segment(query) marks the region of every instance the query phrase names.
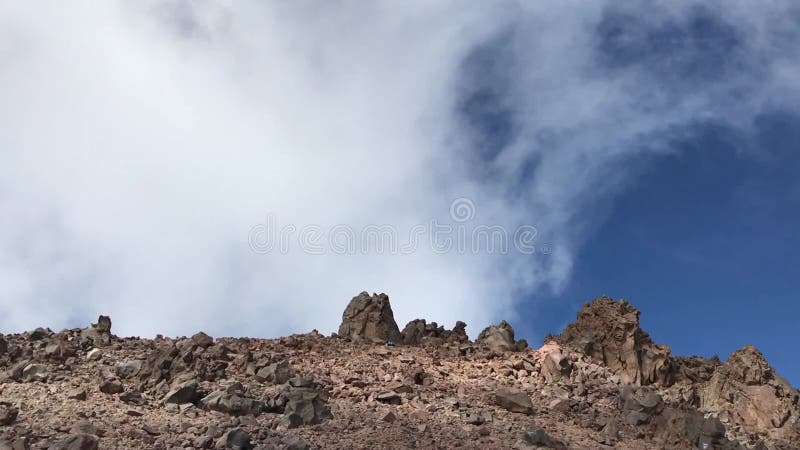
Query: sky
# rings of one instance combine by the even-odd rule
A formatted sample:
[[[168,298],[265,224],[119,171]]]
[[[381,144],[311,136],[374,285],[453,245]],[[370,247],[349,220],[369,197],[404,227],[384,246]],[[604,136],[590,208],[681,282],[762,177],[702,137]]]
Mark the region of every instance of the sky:
[[[399,324],[418,317],[449,325],[464,319],[473,338],[486,325],[507,318],[532,344],[571,321],[582,303],[601,294],[627,299],[642,310],[643,327],[678,354],[725,355],[748,342],[756,345],[793,384],[800,385],[800,367],[793,349],[799,309],[791,297],[797,290],[798,157],[800,105],[800,9],[791,1],[548,2],[338,2],[118,1],[58,4],[0,1],[0,331],[83,326],[101,313],[111,315],[117,335],[189,334],[202,329],[214,335],[276,336],[313,329],[335,331],[347,300],[362,290],[389,293]]]

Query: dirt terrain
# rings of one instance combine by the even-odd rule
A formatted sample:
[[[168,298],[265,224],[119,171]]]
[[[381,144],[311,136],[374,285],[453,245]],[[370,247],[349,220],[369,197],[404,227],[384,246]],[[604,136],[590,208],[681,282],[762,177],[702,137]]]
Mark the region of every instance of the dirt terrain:
[[[315,332],[276,339],[214,338],[201,332],[191,337],[146,339],[114,337],[110,318],[102,316],[88,328],[54,332],[46,328],[0,337],[0,449],[290,449],[333,448],[341,449],[450,448],[483,449],[532,448],[573,449],[800,449],[800,393],[771,369],[758,350],[749,345],[731,354],[726,360],[673,356],[668,346],[655,344],[639,326],[639,312],[627,302],[601,297],[583,306],[575,322],[536,349],[515,338],[512,326],[505,322],[483,330],[474,342],[468,340],[462,321],[450,329],[418,319],[399,330],[386,295],[362,293],[347,303],[338,333],[328,337]]]

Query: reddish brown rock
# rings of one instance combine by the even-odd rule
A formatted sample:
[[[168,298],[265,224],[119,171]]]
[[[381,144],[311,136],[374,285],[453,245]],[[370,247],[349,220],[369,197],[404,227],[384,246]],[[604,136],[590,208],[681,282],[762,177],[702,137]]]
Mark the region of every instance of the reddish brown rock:
[[[666,346],[653,343],[649,335],[639,327],[639,311],[624,300],[616,301],[608,297],[600,297],[584,305],[578,314],[576,321],[566,327],[560,335],[553,338],[561,344],[569,346],[601,362],[610,369],[618,373],[623,383],[642,385],[657,383],[664,385],[670,384],[673,369],[670,349]]]

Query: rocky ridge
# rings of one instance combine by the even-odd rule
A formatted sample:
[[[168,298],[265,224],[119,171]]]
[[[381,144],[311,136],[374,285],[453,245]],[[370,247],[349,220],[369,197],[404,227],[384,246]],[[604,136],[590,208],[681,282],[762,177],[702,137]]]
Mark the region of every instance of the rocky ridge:
[[[145,339],[114,337],[110,318],[102,316],[91,327],[57,332],[42,328],[19,334],[0,335],[0,449],[245,449],[374,448],[731,449],[800,449],[800,393],[776,373],[759,351],[750,345],[736,351],[723,363],[717,358],[675,357],[667,346],[657,344],[639,327],[639,312],[627,302],[601,297],[583,306],[575,322],[534,350],[517,338],[507,321],[485,328],[472,343],[462,321],[451,329],[415,318],[399,331],[387,296],[363,292],[347,304],[338,333],[328,337],[315,332],[276,339],[214,338],[201,332],[190,337]]]

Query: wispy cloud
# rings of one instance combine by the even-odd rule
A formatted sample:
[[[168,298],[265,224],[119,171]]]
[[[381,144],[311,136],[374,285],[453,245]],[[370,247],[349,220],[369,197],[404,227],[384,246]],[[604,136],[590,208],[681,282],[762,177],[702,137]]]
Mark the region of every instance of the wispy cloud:
[[[111,313],[120,334],[188,333],[200,327],[219,334],[269,335],[310,329],[333,330],[346,300],[362,289],[388,292],[400,321],[422,315],[443,324],[465,319],[474,331],[544,289],[559,289],[568,281],[574,253],[603,217],[604,206],[637,177],[628,167],[650,154],[675,151],[672,144],[700,124],[721,123],[747,134],[754,119],[764,112],[797,107],[798,13],[792,2],[744,3],[690,3],[546,2],[333,4],[177,1],[80,3],[42,7],[19,1],[0,5],[0,314],[1,329],[22,329],[41,324],[64,326],[84,322],[100,312]],[[360,255],[256,254],[249,249],[248,232],[272,213],[284,223],[363,226],[387,224],[402,230],[435,218],[447,218],[452,200],[463,197],[475,202],[478,221],[506,226],[535,225],[542,243],[553,245],[551,255],[443,255],[423,249],[410,255]]]

